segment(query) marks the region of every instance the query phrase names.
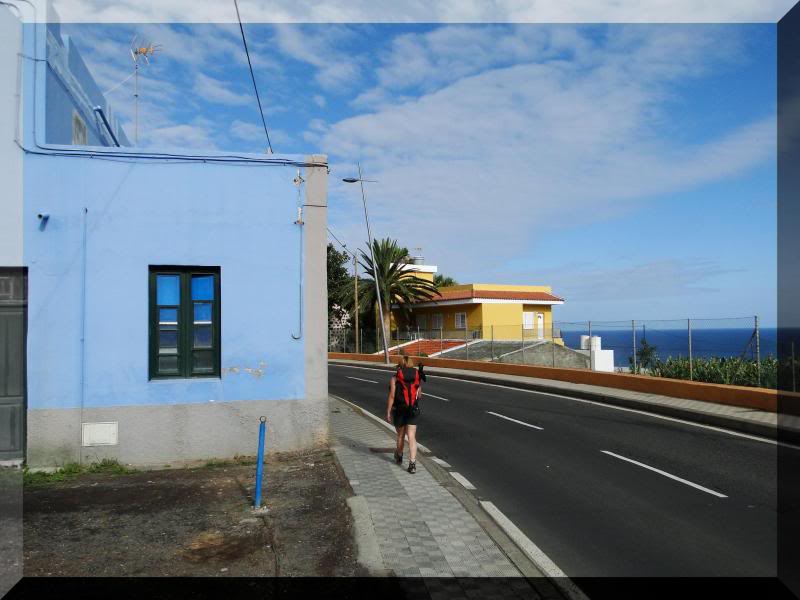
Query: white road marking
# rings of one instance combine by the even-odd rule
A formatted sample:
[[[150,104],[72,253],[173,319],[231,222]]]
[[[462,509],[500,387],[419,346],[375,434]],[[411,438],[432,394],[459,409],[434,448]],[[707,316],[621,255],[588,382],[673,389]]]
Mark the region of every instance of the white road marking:
[[[447,468],[451,468],[451,465],[445,461],[437,457],[431,457],[431,460],[442,467]]]
[[[476,490],[477,488],[467,480],[464,476],[457,472],[450,472],[451,476],[457,481],[464,487],[469,490]]]
[[[432,397],[446,402],[450,402],[450,400],[436,395],[425,392],[423,392],[422,395],[423,399],[425,397]]]
[[[573,600],[588,600],[586,596],[546,554],[537,546],[509,519],[490,501],[480,501],[481,506],[517,545],[537,567],[541,571],[553,581],[567,597]]]
[[[380,382],[378,382],[373,380],[364,379],[356,377],[346,376],[349,379],[365,382],[374,383],[376,384]]]
[[[664,471],[637,461],[614,453],[603,449],[601,452],[608,455],[639,466],[647,469],[684,484],[705,492],[720,498],[727,498],[727,496],[698,484],[676,476]]]
[[[359,411],[360,413],[373,420],[394,434],[396,434],[396,427],[359,406],[345,399],[329,393],[329,396],[345,403]],[[426,453],[430,453],[429,449],[418,441],[417,444],[418,449]],[[407,435],[405,440],[408,440]]]
[[[491,411],[486,411],[488,414],[525,426],[539,430],[543,430],[543,428],[539,426],[534,425],[505,416]]]
[[[610,409],[635,413],[650,417],[679,423],[695,427],[702,428],[726,434],[751,440],[800,450],[800,446],[767,438],[714,426],[658,414],[639,409],[635,409],[554,393],[520,388],[515,386],[468,380],[446,375],[435,375],[426,373],[427,377],[452,380],[460,382],[496,387],[528,393],[545,395],[598,406]],[[383,370],[372,367],[365,367],[334,363],[329,363],[330,366],[376,371]]]

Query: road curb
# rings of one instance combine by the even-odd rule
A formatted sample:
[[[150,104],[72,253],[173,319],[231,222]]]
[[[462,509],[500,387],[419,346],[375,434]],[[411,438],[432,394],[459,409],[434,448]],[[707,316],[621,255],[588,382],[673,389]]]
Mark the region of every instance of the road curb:
[[[354,495],[346,500],[347,504],[351,511],[353,519],[355,537],[358,553],[358,562],[367,569],[371,576],[391,576],[394,572],[387,568],[383,560],[369,507],[365,498],[361,496]]]
[[[559,589],[569,600],[590,600],[566,574],[508,518],[490,501],[480,501],[481,506],[503,530],[509,537],[525,554]]]
[[[487,510],[486,504],[494,507],[493,503],[480,500],[474,487],[468,488],[449,470],[440,464],[428,449],[426,455],[420,454],[417,459],[439,483],[449,491],[478,523],[492,540],[506,555],[523,576],[530,580],[542,579],[547,581],[543,590],[541,583],[536,586],[540,596],[549,600],[589,600],[575,584],[509,520],[496,509],[493,511]],[[366,410],[340,396],[329,394],[330,398],[341,401],[363,416],[381,424],[389,432],[393,432],[393,427]],[[497,533],[490,531],[491,527],[487,528],[487,524],[494,525],[508,540],[498,539]],[[538,554],[530,552],[530,547],[538,549]],[[376,571],[380,572],[380,568],[377,564]],[[520,541],[527,542],[524,546]],[[546,560],[542,561],[542,555]]]
[[[752,422],[717,414],[709,413],[673,406],[629,399],[603,393],[578,389],[566,390],[560,387],[522,381],[508,381],[476,374],[471,374],[442,372],[440,368],[431,367],[425,370],[428,374],[482,383],[572,397],[671,417],[745,433],[776,441],[800,444],[800,432],[784,428],[780,429],[768,424]],[[330,363],[363,367],[376,370],[394,370],[392,366],[388,367],[378,364],[356,361],[334,360]]]

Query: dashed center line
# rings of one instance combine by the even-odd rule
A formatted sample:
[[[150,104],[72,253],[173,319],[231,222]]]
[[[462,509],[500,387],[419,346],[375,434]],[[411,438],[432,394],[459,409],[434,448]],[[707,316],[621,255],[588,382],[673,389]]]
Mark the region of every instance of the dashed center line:
[[[539,430],[543,430],[542,427],[520,421],[491,411],[486,411],[488,414],[525,426]]]
[[[372,380],[364,379],[356,377],[349,376],[345,376],[349,379],[365,382],[373,383],[375,384],[379,383],[379,382]]]
[[[432,397],[446,402],[450,402],[450,400],[436,395],[425,392],[423,392],[421,397]]]
[[[684,484],[721,498],[727,498],[727,496],[698,484],[676,476],[664,471],[637,461],[605,450],[600,451],[605,454],[636,465],[647,469]]]

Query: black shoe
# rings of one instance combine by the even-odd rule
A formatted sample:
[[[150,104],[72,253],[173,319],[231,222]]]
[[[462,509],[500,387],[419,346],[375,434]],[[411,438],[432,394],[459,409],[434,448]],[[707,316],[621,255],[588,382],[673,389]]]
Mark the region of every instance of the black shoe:
[[[412,474],[416,473],[416,461],[409,461],[409,464],[407,469],[408,473]]]
[[[397,453],[395,450],[394,454],[394,458],[396,463],[398,464],[402,464],[403,456],[404,455]]]

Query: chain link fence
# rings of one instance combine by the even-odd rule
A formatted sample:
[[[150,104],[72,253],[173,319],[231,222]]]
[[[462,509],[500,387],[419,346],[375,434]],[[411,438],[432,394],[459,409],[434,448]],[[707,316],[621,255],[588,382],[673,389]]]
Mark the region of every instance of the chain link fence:
[[[614,367],[616,371],[715,383],[773,388],[777,387],[778,361],[777,330],[773,328],[764,328],[755,317],[698,319],[562,322],[558,326],[567,345],[579,343],[581,336],[599,337],[598,348],[614,351]]]
[[[734,318],[609,321],[579,321],[531,322],[520,325],[498,325],[445,329],[398,328],[391,331],[388,345],[391,353],[459,359],[622,372],[724,384],[774,388],[792,391],[800,391],[800,329],[778,333],[775,327],[762,327],[757,316]],[[351,327],[329,331],[329,351],[379,353],[384,349],[379,330],[362,328],[357,334]]]

